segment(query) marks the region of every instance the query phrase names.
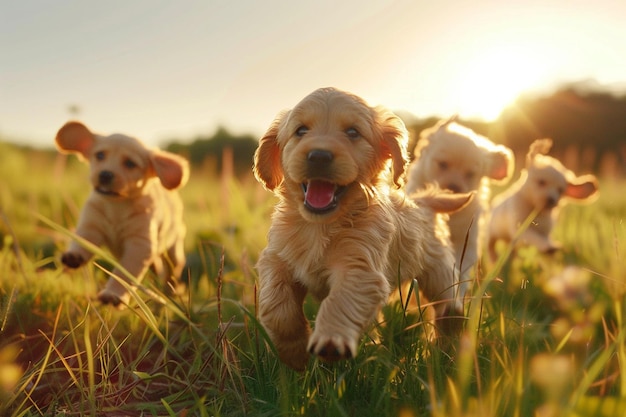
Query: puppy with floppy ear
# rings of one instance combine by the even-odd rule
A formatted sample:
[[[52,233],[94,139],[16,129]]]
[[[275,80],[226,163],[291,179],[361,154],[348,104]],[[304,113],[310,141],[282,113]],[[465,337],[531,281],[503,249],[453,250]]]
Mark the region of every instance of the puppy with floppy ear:
[[[554,252],[561,246],[550,238],[550,233],[557,219],[560,208],[567,202],[590,202],[597,195],[598,185],[596,177],[592,175],[577,176],[565,167],[556,159],[546,155],[552,146],[552,139],[539,139],[532,143],[526,158],[526,168],[513,186],[495,199],[489,227],[488,247],[491,260],[495,260],[497,256],[495,246],[497,240],[512,241],[517,233],[519,226],[527,220],[532,213],[536,215],[529,227],[518,236],[520,243],[536,246],[541,252]]]
[[[254,173],[260,182],[279,197],[268,235],[268,242],[257,263],[259,278],[259,318],[276,347],[281,360],[298,371],[304,369],[310,353],[327,360],[337,360],[355,356],[361,334],[377,315],[399,281],[406,283],[416,278],[423,294],[434,303],[439,329],[451,333],[459,327],[460,303],[454,298],[458,279],[454,271],[454,259],[444,219],[436,211],[452,212],[466,205],[473,195],[441,194],[429,189],[412,202],[399,190],[407,161],[406,154],[407,132],[401,120],[386,109],[369,107],[360,97],[332,88],[322,88],[308,95],[291,110],[278,116],[261,140],[255,155]],[[301,307],[308,292],[321,301],[314,329],[310,327]]]
[[[503,145],[497,145],[485,137],[458,123],[455,116],[422,131],[415,150],[415,158],[409,169],[406,192],[410,195],[430,184],[435,184],[444,189],[457,193],[477,192],[477,197],[463,209],[450,215],[449,224],[452,243],[455,251],[457,268],[461,271],[461,290],[464,295],[469,286],[469,273],[475,262],[479,259],[490,195],[490,184],[503,184],[511,178],[514,162],[512,151]]]
[[[142,279],[148,268],[152,267],[159,277],[174,285],[185,264],[184,239],[186,230],[182,217],[182,202],[175,190],[186,183],[188,175],[188,164],[185,159],[171,153],[146,147],[137,139],[121,134],[106,136],[96,135],[80,122],[68,122],[57,132],[56,145],[60,152],[76,154],[90,163],[90,179],[93,189],[83,208],[76,230],[76,234],[97,246],[106,246],[124,269],[138,280]],[[97,297],[102,303],[123,306],[130,302],[130,295],[122,284],[112,276]],[[66,267],[77,268],[86,263],[93,254],[73,240],[61,259]],[[112,275],[128,280],[124,273],[116,268]]]

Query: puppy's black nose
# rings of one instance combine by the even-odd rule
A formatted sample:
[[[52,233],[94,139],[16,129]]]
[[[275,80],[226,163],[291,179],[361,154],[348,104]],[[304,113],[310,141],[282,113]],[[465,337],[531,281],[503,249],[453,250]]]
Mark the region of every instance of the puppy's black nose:
[[[310,151],[307,155],[307,161],[312,164],[321,166],[326,165],[333,161],[333,156],[332,152],[325,150],[315,149]]]
[[[552,208],[556,206],[558,202],[558,198],[554,197],[548,197],[546,200],[546,205],[548,208]]]
[[[99,175],[99,180],[100,184],[106,185],[111,183],[113,181],[114,175],[111,171],[101,171]]]

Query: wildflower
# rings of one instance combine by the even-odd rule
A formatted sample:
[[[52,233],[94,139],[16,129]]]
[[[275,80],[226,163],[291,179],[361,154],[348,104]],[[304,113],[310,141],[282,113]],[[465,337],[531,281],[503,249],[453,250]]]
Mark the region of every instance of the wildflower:
[[[549,279],[544,285],[544,291],[556,300],[561,310],[565,312],[576,310],[589,306],[593,301],[593,297],[589,289],[590,275],[588,272],[580,268],[572,266],[568,266],[559,274]]]
[[[9,393],[13,391],[22,375],[22,371],[21,367],[15,364],[14,361],[18,353],[18,349],[14,346],[8,346],[0,350],[0,398],[2,393]]]
[[[568,356],[543,353],[533,357],[530,362],[530,375],[531,379],[538,387],[542,389],[548,402],[560,402],[564,394],[567,387],[571,384],[573,377],[573,366]]]

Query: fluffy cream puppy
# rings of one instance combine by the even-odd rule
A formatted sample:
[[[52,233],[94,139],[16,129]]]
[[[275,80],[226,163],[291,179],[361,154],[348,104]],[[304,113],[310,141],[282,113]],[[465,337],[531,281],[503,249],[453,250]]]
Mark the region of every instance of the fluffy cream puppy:
[[[457,123],[454,117],[440,122],[433,127],[424,130],[421,134],[415,150],[415,157],[409,169],[406,192],[410,195],[430,184],[436,184],[442,188],[457,193],[477,192],[477,197],[464,208],[450,215],[449,226],[456,257],[456,265],[461,272],[461,290],[464,295],[469,286],[469,272],[480,256],[480,243],[484,236],[483,230],[490,194],[490,184],[507,182],[511,177],[514,165],[512,150],[502,145],[497,145],[488,139]]]
[[[182,202],[175,190],[186,183],[188,175],[188,162],[182,158],[168,152],[148,148],[135,138],[120,134],[105,136],[92,133],[87,127],[78,122],[68,122],[57,132],[56,143],[60,152],[76,154],[90,163],[90,179],[93,189],[82,210],[76,231],[77,235],[97,246],[106,246],[130,275],[140,281],[150,266],[163,279],[174,284],[179,277],[185,262],[184,246],[185,226],[182,219]],[[121,306],[128,304],[130,295],[123,285],[112,276],[98,295],[100,302]],[[78,268],[85,263],[94,255],[76,241],[72,241],[61,259],[63,264],[70,268]],[[124,272],[116,268],[111,274],[120,278],[129,280]]]
[[[416,278],[420,290],[435,306],[438,329],[452,333],[458,329],[462,312],[460,303],[454,298],[458,280],[454,268],[454,258],[445,221],[437,212],[453,211],[465,205],[472,195],[438,194],[431,189],[410,200],[398,189],[405,171],[407,134],[403,122],[386,109],[369,107],[360,97],[332,88],[315,90],[291,110],[280,114],[261,139],[255,155],[254,171],[259,181],[279,197],[268,235],[268,243],[257,263],[259,278],[259,318],[276,347],[281,360],[298,371],[304,369],[310,353],[327,360],[336,360],[355,356],[362,332],[372,322],[399,282],[407,283]],[[303,312],[303,301],[308,292],[321,301],[313,332]],[[394,184],[390,184],[390,166]]]
[[[536,246],[541,252],[553,252],[561,246],[550,238],[550,233],[558,217],[559,209],[567,202],[589,202],[597,193],[598,188],[597,179],[592,175],[577,176],[565,167],[556,159],[546,155],[552,146],[552,139],[540,139],[532,143],[526,158],[526,168],[522,172],[520,178],[504,193],[495,198],[488,231],[488,247],[491,260],[495,260],[497,256],[495,246],[498,240],[510,242],[516,237],[519,227],[535,212],[534,218],[527,229],[517,236],[519,243]]]

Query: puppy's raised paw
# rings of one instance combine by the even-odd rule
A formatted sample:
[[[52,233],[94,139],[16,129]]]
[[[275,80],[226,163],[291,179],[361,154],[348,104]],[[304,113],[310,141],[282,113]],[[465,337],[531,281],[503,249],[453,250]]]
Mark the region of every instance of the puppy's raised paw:
[[[315,332],[309,343],[308,351],[312,354],[316,355],[322,359],[329,362],[353,358],[356,353],[356,341],[351,341],[341,335],[337,335],[330,337],[316,337]]]
[[[61,258],[61,262],[66,266],[70,268],[75,268],[73,269],[80,267],[85,262],[82,256],[79,254],[71,252],[66,252],[62,254]]]

